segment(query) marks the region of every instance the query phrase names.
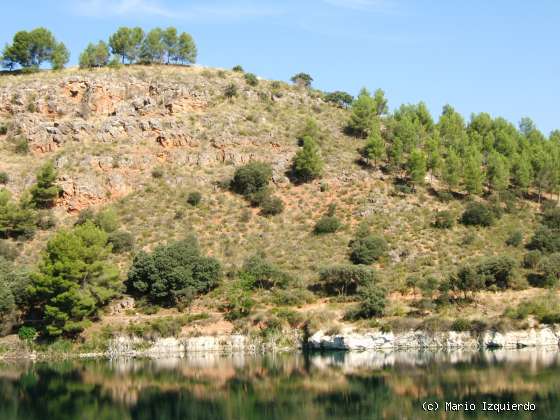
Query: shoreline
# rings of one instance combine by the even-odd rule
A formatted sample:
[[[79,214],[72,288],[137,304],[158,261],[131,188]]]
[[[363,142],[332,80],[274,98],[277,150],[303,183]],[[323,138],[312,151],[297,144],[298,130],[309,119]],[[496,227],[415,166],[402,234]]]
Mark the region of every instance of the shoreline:
[[[183,357],[189,354],[230,354],[234,353],[259,354],[305,351],[317,352],[326,351],[334,351],[346,353],[364,353],[410,351],[458,351],[465,350],[474,351],[530,349],[541,349],[560,352],[560,330],[554,326],[544,326],[530,329],[505,332],[485,331],[481,333],[448,331],[449,332],[436,332],[413,330],[396,333],[376,330],[359,332],[348,331],[330,335],[320,330],[308,337],[303,336],[301,331],[293,330],[269,337],[256,336],[237,334],[188,337],[172,337],[151,339],[123,336],[115,337],[107,342],[107,348],[103,351],[82,352],[78,351],[59,351],[49,348],[45,351],[21,348],[16,351],[8,351],[0,357],[1,361],[72,359],[162,358],[175,357]]]

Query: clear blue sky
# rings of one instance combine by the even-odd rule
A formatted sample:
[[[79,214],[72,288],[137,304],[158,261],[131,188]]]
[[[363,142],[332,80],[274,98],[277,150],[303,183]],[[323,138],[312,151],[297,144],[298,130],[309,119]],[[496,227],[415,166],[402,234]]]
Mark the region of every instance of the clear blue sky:
[[[266,78],[288,80],[295,72],[309,72],[314,78],[316,87],[325,90],[343,90],[356,94],[362,86],[384,89],[393,108],[402,103],[414,103],[424,99],[434,115],[438,116],[443,105],[449,103],[467,117],[473,112],[486,111],[495,116],[503,116],[516,123],[524,116],[530,116],[545,133],[560,126],[560,0],[522,0],[282,0],[196,0],[192,1],[160,0],[20,0],[3,2],[0,41],[8,42],[15,31],[45,25],[72,50],[72,63],[76,63],[80,52],[88,42],[104,39],[120,25],[150,27],[172,25],[193,35],[199,48],[199,65],[229,68],[239,63],[247,70]]]

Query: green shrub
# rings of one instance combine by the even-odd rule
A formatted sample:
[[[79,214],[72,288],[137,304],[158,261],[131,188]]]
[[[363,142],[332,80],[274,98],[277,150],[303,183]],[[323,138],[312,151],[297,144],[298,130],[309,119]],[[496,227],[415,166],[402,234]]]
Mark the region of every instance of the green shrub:
[[[299,306],[314,301],[315,297],[310,291],[302,289],[296,288],[292,288],[288,289],[274,289],[272,296],[271,301],[274,305],[283,306]]]
[[[326,94],[324,98],[325,102],[332,103],[342,108],[346,108],[351,105],[354,99],[353,96],[345,92],[340,91],[337,91]]]
[[[117,213],[114,209],[109,208],[99,212],[94,219],[94,224],[104,231],[108,233],[114,232],[119,228],[120,224]]]
[[[451,325],[450,327],[451,331],[462,332],[466,332],[471,331],[472,327],[471,323],[469,320],[461,318],[457,318],[459,319],[454,320]]]
[[[486,206],[482,204],[478,203],[470,203],[462,215],[461,221],[464,225],[471,226],[482,226],[487,227],[493,225],[495,222],[495,216],[494,212]]]
[[[270,216],[277,215],[283,212],[284,208],[284,203],[280,198],[272,196],[266,196],[260,205],[261,213],[266,216]]]
[[[254,161],[236,169],[235,173],[230,185],[233,191],[246,197],[257,192],[265,190],[272,178],[272,169],[270,165],[262,162]]]
[[[370,284],[376,282],[377,277],[375,271],[366,266],[340,265],[322,268],[319,273],[319,282],[316,286],[328,295],[351,295],[355,294],[360,286]]]
[[[334,233],[341,227],[341,223],[336,216],[330,216],[326,215],[319,219],[314,228],[314,233],[318,235],[323,234]]]
[[[58,173],[52,162],[49,162],[42,166],[39,170],[36,177],[36,183],[30,188],[32,203],[38,208],[50,208],[54,206],[62,191],[60,187],[56,183]]]
[[[19,252],[16,247],[12,245],[6,240],[0,240],[0,258],[4,258],[9,261],[12,261],[16,259],[19,254]]]
[[[508,246],[516,247],[520,246],[523,241],[523,235],[521,231],[517,230],[516,230],[509,235],[505,242]]]
[[[252,310],[255,305],[255,302],[251,296],[250,292],[245,289],[241,284],[233,284],[226,292],[226,302],[221,309],[225,312],[224,319],[232,321],[246,317],[251,314]]]
[[[531,269],[536,269],[542,258],[542,254],[541,251],[537,250],[531,250],[524,256],[523,263],[524,268]]]
[[[388,250],[387,242],[383,238],[372,235],[366,235],[368,236],[358,238],[350,242],[350,259],[355,264],[371,264],[376,261],[384,255],[385,255]]]
[[[25,155],[29,153],[30,152],[29,143],[27,139],[23,137],[19,137],[13,140],[14,148],[14,152],[17,154],[21,155]]]
[[[387,302],[387,292],[384,288],[374,284],[367,284],[358,288],[358,295],[359,305],[357,309],[349,311],[346,315],[346,319],[368,319],[383,316]]]
[[[198,206],[200,203],[202,199],[202,194],[199,192],[190,192],[187,198],[187,203],[191,205],[192,206]]]
[[[531,250],[538,250],[547,253],[560,252],[560,231],[552,230],[545,226],[540,226],[535,232],[533,236],[527,245],[527,248]]]
[[[189,323],[189,318],[184,316],[179,317],[163,317],[139,323],[132,323],[126,326],[126,332],[133,336],[152,339],[157,338],[175,337],[179,336],[183,326]]]
[[[560,230],[560,208],[556,207],[546,209],[543,214],[542,221],[543,225],[553,230]]]
[[[221,267],[219,262],[215,259],[202,256],[196,238],[190,237],[184,240],[167,245],[158,246],[152,253],[139,252],[135,257],[126,282],[129,292],[138,296],[146,296],[153,303],[169,306],[191,301],[197,294],[206,293],[216,287],[221,277]]]
[[[163,169],[158,167],[159,168],[154,168],[151,173],[152,177],[156,179],[160,179],[163,178],[165,173]]]
[[[238,90],[237,86],[233,83],[231,83],[227,85],[224,91],[224,96],[229,99],[236,97],[238,94]]]
[[[9,182],[9,176],[6,172],[2,171],[1,173],[0,171],[0,184],[5,185]]]
[[[243,73],[244,71],[243,67],[241,65],[237,65],[232,68],[232,69],[234,72],[238,72]]]
[[[555,324],[560,323],[560,302],[556,293],[552,292],[550,294],[522,302],[515,308],[507,308],[504,315],[510,318],[521,320],[525,319],[530,315],[534,316],[539,322],[546,324]]]
[[[487,288],[497,287],[499,289],[506,289],[515,286],[515,282],[517,274],[517,270],[518,264],[516,260],[508,256],[485,257],[479,261],[476,267],[476,271],[483,279],[484,283]]]
[[[111,232],[108,236],[108,243],[111,244],[113,253],[118,254],[129,252],[134,248],[134,237],[130,232],[118,230],[117,231]]]
[[[452,228],[455,222],[455,219],[452,213],[448,211],[440,211],[436,213],[434,223],[434,227],[435,227],[439,229],[447,229]]]
[[[244,264],[239,274],[241,282],[245,288],[250,289],[262,288],[263,289],[271,289],[275,287],[285,288],[292,282],[292,278],[287,274],[283,272],[273,264],[266,260],[264,256],[260,254],[257,254],[247,259]]]
[[[554,253],[541,259],[538,264],[537,268],[542,274],[542,285],[546,287],[553,287],[557,286],[560,278],[560,253]]]
[[[256,75],[252,73],[246,73],[244,76],[244,78],[247,84],[254,87],[258,85],[259,81]]]
[[[18,336],[20,340],[26,342],[30,342],[34,341],[37,336],[37,331],[35,328],[27,326],[23,326],[19,328],[18,332]]]
[[[0,135],[6,135],[8,131],[8,125],[4,123],[0,123]]]

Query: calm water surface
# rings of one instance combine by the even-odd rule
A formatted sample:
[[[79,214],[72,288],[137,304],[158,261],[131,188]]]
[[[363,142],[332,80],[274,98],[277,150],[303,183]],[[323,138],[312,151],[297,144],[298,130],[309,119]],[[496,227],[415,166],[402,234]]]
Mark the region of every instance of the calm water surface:
[[[263,356],[202,354],[173,359],[101,361],[75,361],[59,363],[0,364],[0,419],[44,420],[73,419],[158,419],[251,419],[281,420],[288,419],[431,419],[435,418],[466,419],[492,418],[539,419],[560,419],[560,358],[557,352],[541,350],[481,352],[417,352],[300,354]],[[534,403],[534,411],[492,413],[481,411],[484,403]],[[445,402],[474,404],[474,411],[445,411]],[[423,403],[439,403],[439,409],[434,412],[423,411]]]

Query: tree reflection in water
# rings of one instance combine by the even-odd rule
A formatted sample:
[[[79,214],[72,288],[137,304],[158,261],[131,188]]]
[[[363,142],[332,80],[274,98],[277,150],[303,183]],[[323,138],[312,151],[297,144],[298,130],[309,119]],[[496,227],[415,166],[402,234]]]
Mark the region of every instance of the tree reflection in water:
[[[560,361],[558,351],[527,350],[480,353],[466,352],[431,352],[337,353],[257,356],[208,354],[188,355],[182,358],[150,360],[75,361],[60,363],[4,364],[0,370],[0,419],[93,419],[97,420],[114,419],[267,419],[327,419],[438,418],[434,413],[423,413],[421,406],[423,401],[471,402],[482,406],[482,402],[535,402],[536,412],[514,414],[517,419],[530,418],[553,419],[560,413]],[[477,411],[468,413],[447,414],[447,418],[493,418],[486,413]]]

